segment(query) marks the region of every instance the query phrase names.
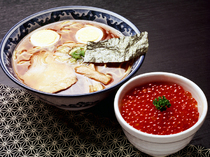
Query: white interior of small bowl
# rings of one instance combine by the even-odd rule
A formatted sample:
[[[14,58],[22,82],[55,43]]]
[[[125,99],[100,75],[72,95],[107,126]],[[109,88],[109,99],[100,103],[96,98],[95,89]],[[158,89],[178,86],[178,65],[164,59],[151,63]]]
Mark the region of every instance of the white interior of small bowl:
[[[170,73],[160,72],[152,72],[154,73],[149,73],[140,75],[133,78],[120,87],[115,97],[114,106],[115,111],[117,119],[122,126],[123,127],[125,127],[125,131],[127,128],[137,135],[142,135],[146,137],[151,138],[152,137],[157,139],[161,138],[170,139],[168,138],[173,138],[178,140],[183,138],[184,137],[189,136],[196,132],[199,129],[203,122],[206,116],[208,107],[206,98],[202,90],[194,83],[188,79],[179,75],[174,74]],[[121,108],[121,101],[124,95],[130,90],[137,86],[138,86],[142,85],[146,83],[152,82],[154,81],[164,81],[169,82],[176,83],[182,86],[185,90],[189,91],[196,100],[198,104],[199,118],[198,122],[190,128],[182,132],[176,134],[166,135],[155,135],[142,132],[134,128],[127,123],[126,122],[122,117],[120,113],[119,108]],[[191,133],[189,135],[185,135],[189,133]]]

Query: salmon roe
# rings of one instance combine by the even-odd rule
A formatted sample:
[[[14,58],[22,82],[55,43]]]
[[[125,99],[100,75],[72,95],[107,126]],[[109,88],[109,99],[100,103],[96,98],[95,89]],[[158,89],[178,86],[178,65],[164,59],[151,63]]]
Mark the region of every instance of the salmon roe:
[[[178,133],[183,131],[193,126],[198,120],[199,114],[197,106],[197,102],[192,96],[190,92],[186,91],[179,85],[175,84],[171,84],[164,82],[155,82],[147,84],[137,87],[128,92],[123,98],[122,103],[122,107],[120,111],[122,116],[127,123],[140,131],[145,132],[150,134],[161,135],[166,135]],[[157,110],[153,103],[153,99],[160,97],[164,96],[168,99],[171,104],[171,107],[164,111]]]

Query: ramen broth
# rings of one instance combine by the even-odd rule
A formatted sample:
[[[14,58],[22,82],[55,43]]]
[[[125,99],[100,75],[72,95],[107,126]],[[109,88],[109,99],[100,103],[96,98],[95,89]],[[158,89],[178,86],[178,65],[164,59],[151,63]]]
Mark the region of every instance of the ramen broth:
[[[114,63],[98,64],[85,63],[79,60],[75,62],[71,62],[71,57],[69,58],[64,55],[64,57],[60,56],[56,56],[59,48],[67,43],[68,44],[75,43],[73,44],[84,45],[86,44],[77,41],[76,35],[77,31],[85,27],[89,26],[93,26],[98,28],[102,30],[103,34],[100,40],[104,40],[112,38],[117,38],[123,35],[118,31],[110,27],[100,23],[81,20],[72,20],[68,21],[64,21],[58,22],[44,26],[34,31],[29,34],[23,39],[21,41],[17,46],[14,51],[13,56],[13,68],[16,74],[17,78],[29,87],[34,88],[34,86],[37,82],[32,79],[25,77],[29,72],[34,65],[35,59],[37,57],[43,56],[47,58],[47,62],[45,63],[46,59],[43,60],[43,65],[47,67],[48,66],[57,64],[57,65],[62,67],[63,65],[72,69],[79,65],[94,66],[95,70],[106,75],[111,76],[111,81],[107,84],[100,83],[102,85],[103,89],[112,86],[117,83],[125,77],[129,72],[133,62]],[[68,87],[51,93],[58,93],[66,95],[71,95],[89,93],[90,91],[90,85],[94,85],[100,82],[77,73],[74,70],[74,74],[76,77],[77,81]],[[36,46],[32,41],[31,37],[33,33],[42,30],[51,30],[55,32],[59,35],[58,40],[53,45],[47,46]],[[43,69],[41,68],[37,71],[38,73]],[[48,62],[54,64],[47,64]],[[49,62],[50,59],[53,62]],[[66,71],[61,71],[64,73]]]

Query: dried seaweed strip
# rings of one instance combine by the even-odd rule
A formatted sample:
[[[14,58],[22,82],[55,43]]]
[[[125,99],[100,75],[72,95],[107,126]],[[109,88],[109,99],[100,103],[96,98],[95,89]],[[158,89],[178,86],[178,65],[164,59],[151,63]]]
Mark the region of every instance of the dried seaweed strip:
[[[84,62],[104,63],[115,62],[121,62],[128,61],[139,56],[144,54],[147,53],[149,44],[148,43],[148,32],[142,32],[142,33],[134,35],[135,36],[125,36],[118,38],[111,38],[111,39],[98,42],[88,42],[87,45],[87,49],[85,53]]]

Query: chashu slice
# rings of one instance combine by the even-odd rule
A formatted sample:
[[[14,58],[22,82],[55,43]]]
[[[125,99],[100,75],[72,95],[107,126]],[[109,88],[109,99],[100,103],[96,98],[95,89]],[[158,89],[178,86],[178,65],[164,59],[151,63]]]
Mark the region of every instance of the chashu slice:
[[[62,63],[54,61],[53,55],[47,52],[43,52],[37,54],[33,56],[29,70],[21,77],[27,85],[33,88],[44,92],[51,93],[55,93],[57,92],[68,88],[77,82],[77,79],[73,69],[72,69],[67,65],[64,63]]]
[[[107,75],[106,75],[95,70],[90,66],[80,65],[82,66],[79,66],[75,67],[75,72],[79,74],[81,74],[87,76],[89,78],[93,79],[102,83],[106,85],[112,80],[111,76]]]
[[[103,85],[99,82],[94,83],[93,85],[89,85],[89,90],[90,94],[92,92],[94,92],[104,89]]]

